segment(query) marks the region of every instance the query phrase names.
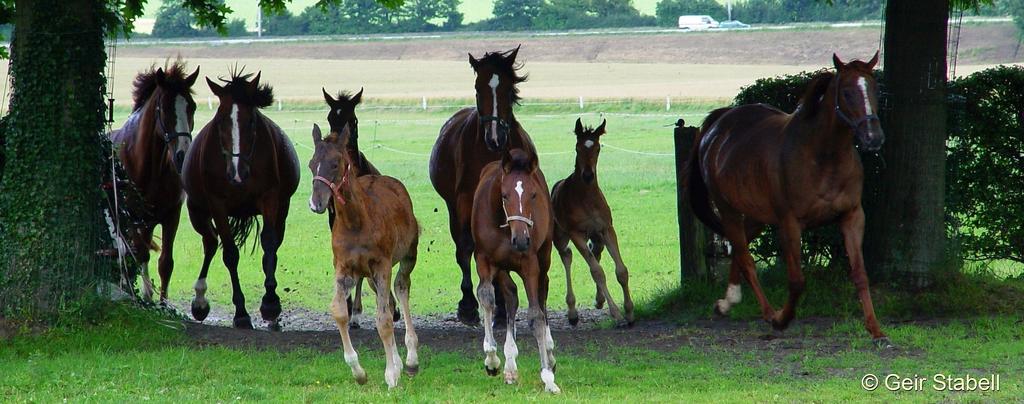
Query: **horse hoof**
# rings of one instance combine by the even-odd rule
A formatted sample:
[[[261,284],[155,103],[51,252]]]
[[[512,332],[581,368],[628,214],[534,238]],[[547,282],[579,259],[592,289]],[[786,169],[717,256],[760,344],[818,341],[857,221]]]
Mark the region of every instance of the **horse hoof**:
[[[210,312],[210,307],[208,303],[198,304],[194,299],[191,306],[191,311],[194,319],[199,322],[205,321]]]
[[[492,369],[486,366],[485,365],[485,369],[488,375],[491,376],[496,376],[498,373],[498,368],[494,368]]]
[[[282,327],[279,321],[272,321],[268,323],[268,329],[271,331],[278,332],[282,330]]]
[[[253,328],[250,316],[244,316],[242,317],[236,317],[233,322],[235,328],[242,329],[247,329],[252,330]]]
[[[474,326],[480,324],[480,319],[479,314],[476,309],[470,310],[464,310],[460,308],[457,313],[457,317],[459,321],[467,325]]]
[[[873,342],[877,349],[884,350],[895,349],[895,345],[891,342],[889,338],[885,336],[873,339]]]
[[[605,302],[604,300],[596,300],[595,303],[595,308],[599,310],[602,309],[603,309]]]
[[[790,321],[784,321],[780,320],[777,316],[773,316],[769,322],[774,330],[778,331],[782,331],[788,328]]]
[[[393,315],[393,321],[396,322],[400,321],[401,319],[401,315],[399,310],[394,310]]]
[[[713,306],[713,313],[714,317],[719,319],[728,317],[728,313],[723,311],[720,306],[720,305],[717,301]]]
[[[568,314],[568,321],[570,325],[574,327],[578,325],[579,321],[579,317],[577,313],[573,312],[573,313]]]
[[[518,380],[518,376],[517,372],[510,371],[506,371],[504,374],[505,383],[510,385],[515,384],[516,384]]]
[[[360,385],[364,385],[366,384],[368,380],[367,376],[364,371],[364,373],[363,373],[359,375],[355,375],[355,381]]]
[[[409,376],[414,376],[418,373],[419,369],[419,365],[415,365],[411,366],[407,365],[404,368],[405,373]]]
[[[280,304],[272,304],[262,303],[260,309],[261,316],[265,321],[272,322],[276,322],[282,311]]]

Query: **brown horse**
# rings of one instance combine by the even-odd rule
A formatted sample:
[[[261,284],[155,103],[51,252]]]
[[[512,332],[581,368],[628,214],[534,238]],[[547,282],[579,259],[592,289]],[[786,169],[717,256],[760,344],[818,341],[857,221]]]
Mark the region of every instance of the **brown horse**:
[[[265,276],[265,290],[260,311],[272,330],[279,329],[278,318],[281,312],[280,300],[276,292],[277,251],[283,240],[290,199],[296,190],[300,175],[297,157],[290,140],[280,128],[258,110],[273,103],[272,89],[267,85],[259,85],[260,74],[253,75],[236,72],[221,86],[207,78],[207,83],[220,102],[214,117],[200,132],[186,157],[183,174],[184,186],[189,195],[187,204],[192,225],[203,238],[204,260],[195,288],[196,296],[192,303],[192,315],[200,322],[209,314],[209,304],[205,297],[207,273],[219,240],[223,250],[223,260],[229,272],[232,284],[232,300],[235,306],[234,326],[241,328],[253,328],[247,311],[237,272],[239,249],[244,246],[258,215],[262,215],[264,223],[260,238],[263,254],[262,265]]]
[[[355,107],[361,103],[362,89],[357,93],[353,94],[343,91],[332,97],[326,90],[322,88],[324,98],[329,107],[327,119],[329,123],[331,133],[340,133],[347,124],[351,134],[346,149],[351,156],[352,160],[357,166],[359,175],[381,175],[380,171],[372,164],[358,148],[358,119],[355,113]],[[335,217],[335,211],[333,199],[328,197],[321,198],[315,202],[311,196],[310,208],[313,212],[319,214],[324,212],[324,206],[326,206],[329,228],[333,228]],[[356,284],[352,309],[354,315],[362,312],[361,292],[362,282],[361,277]],[[311,162],[310,168],[314,176],[318,175]],[[326,148],[332,144],[324,144]]]
[[[745,276],[761,306],[763,318],[778,330],[785,329],[794,317],[797,303],[805,284],[800,265],[801,231],[838,221],[850,263],[850,277],[856,287],[865,317],[866,328],[880,347],[891,344],[880,329],[873,310],[862,254],[864,215],[861,204],[863,168],[854,143],[856,137],[867,150],[878,150],[885,139],[877,117],[877,88],[871,71],[879,59],[877,54],[867,63],[857,60],[846,64],[833,54],[835,73],[821,73],[811,83],[792,115],[762,104],[715,110],[704,121],[691,157],[688,192],[696,214],[704,223],[731,242],[732,260],[726,296],[715,304],[716,313],[724,314],[741,299],[740,276]],[[783,259],[788,269],[789,297],[781,312],[775,311],[762,292],[748,245],[766,225],[778,226]]]
[[[551,216],[551,203],[547,186],[536,159],[531,153],[515,147],[505,154],[501,161],[492,162],[483,168],[479,184],[474,194],[471,225],[479,283],[477,297],[483,313],[485,368],[489,374],[496,376],[500,362],[497,356],[492,323],[495,313],[496,299],[494,281],[505,273],[504,285],[499,285],[506,309],[505,367],[504,374],[506,383],[515,383],[519,377],[516,361],[518,350],[515,340],[515,319],[519,302],[515,286],[508,272],[516,272],[522,279],[528,302],[528,318],[540,352],[541,376],[546,391],[556,393],[560,391],[554,381],[555,359],[553,354],[554,344],[547,321],[546,303],[549,285],[548,272],[550,265],[554,222]]]
[[[352,134],[346,124],[341,132],[332,132],[323,139],[319,126],[314,124],[313,135],[318,152],[314,160],[319,170],[313,186],[313,198],[326,196],[334,200],[337,211],[332,233],[335,274],[335,292],[331,307],[344,345],[345,359],[358,383],[363,385],[367,380],[366,374],[360,365],[349,335],[350,312],[348,306],[351,290],[361,278],[368,278],[376,291],[377,301],[376,325],[387,357],[385,379],[390,389],[397,386],[401,363],[394,337],[393,317],[396,312],[390,291],[391,271],[395,263],[400,263],[395,286],[405,316],[407,357],[405,369],[410,376],[418,371],[417,338],[410,313],[409,300],[410,276],[416,262],[419,229],[408,192],[401,182],[391,177],[376,175],[359,175],[357,162],[351,153],[344,153]],[[323,174],[332,173],[331,178],[341,177],[338,182],[322,179]]]
[[[142,269],[143,297],[147,300],[152,300],[153,288],[148,269],[154,229],[158,223],[162,229],[162,249],[158,264],[160,279],[160,302],[166,302],[168,286],[173,269],[173,249],[184,197],[180,175],[185,155],[191,144],[196,106],[191,89],[198,76],[199,69],[186,77],[184,63],[179,60],[164,68],[152,68],[137,75],[133,84],[133,111],[123,126],[109,134],[111,141],[120,146],[118,155],[132,184],[138,189],[144,206],[130,207],[143,223],[140,237],[133,237],[132,248]]]
[[[522,148],[536,162],[537,152],[530,137],[516,120],[512,108],[519,100],[517,85],[527,78],[518,74],[519,65],[515,61],[519,48],[506,52],[488,52],[479,60],[469,54],[469,63],[475,72],[476,106],[459,110],[443,126],[431,154],[429,169],[432,185],[445,202],[449,213],[449,230],[456,247],[456,260],[462,272],[461,290],[463,295],[458,304],[458,319],[464,323],[475,324],[479,322],[478,306],[473,294],[470,260],[474,250],[470,221],[474,193],[480,180],[480,174],[486,164],[501,159],[504,152],[510,148]],[[499,305],[499,314],[503,309],[504,305]]]
[[[566,271],[568,319],[573,326],[579,321],[571,279],[572,253],[568,245],[570,240],[587,263],[597,287],[596,305],[599,309],[607,299],[610,314],[617,320],[630,324],[634,323],[633,304],[628,286],[628,269],[622,261],[610,209],[597,180],[597,163],[601,148],[600,137],[605,134],[605,120],[596,129],[583,126],[581,120],[577,119],[575,129],[577,140],[575,170],[569,177],[556,183],[552,190],[552,201],[556,226],[553,244],[559,253]],[[617,279],[623,290],[625,314],[624,319],[608,290],[604,273],[599,261],[605,245],[615,263]],[[586,246],[589,240],[591,247]]]

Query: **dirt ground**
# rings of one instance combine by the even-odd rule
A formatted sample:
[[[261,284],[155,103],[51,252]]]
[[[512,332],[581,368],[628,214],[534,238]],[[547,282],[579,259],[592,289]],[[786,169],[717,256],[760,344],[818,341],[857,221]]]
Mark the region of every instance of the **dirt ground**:
[[[673,32],[669,33],[543,37],[513,33],[495,34],[496,38],[474,37],[435,38],[404,40],[380,40],[241,44],[235,45],[170,45],[122,46],[118,51],[118,56],[161,58],[179,53],[187,58],[243,58],[358,60],[412,60],[465,61],[467,52],[507,49],[521,43],[525,60],[536,62],[652,63],[681,64],[752,64],[819,65],[834,52],[847,57],[867,58],[879,47],[880,27],[816,29],[815,30],[737,31],[698,33]],[[993,23],[978,25],[965,24],[962,28],[959,46],[959,64],[967,65],[1023,62],[1024,54],[1012,23]]]

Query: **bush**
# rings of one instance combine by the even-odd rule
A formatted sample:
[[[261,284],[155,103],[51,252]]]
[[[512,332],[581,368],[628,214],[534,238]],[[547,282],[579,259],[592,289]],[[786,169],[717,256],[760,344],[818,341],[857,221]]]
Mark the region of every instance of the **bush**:
[[[308,33],[308,23],[303,19],[294,15],[286,9],[282,13],[265,16],[262,23],[263,35],[274,36],[288,36],[303,35]]]
[[[959,245],[961,257],[970,260],[1007,259],[1024,263],[1024,186],[1024,113],[1024,66],[1000,66],[949,83],[949,139],[947,148],[946,231]],[[804,89],[816,72],[803,72],[796,74],[756,80],[755,84],[743,88],[733,101],[735,105],[766,103],[788,112],[793,111]],[[846,265],[841,237],[834,225],[804,232],[803,257],[805,263],[816,266]],[[771,261],[780,253],[773,231],[767,231],[752,243],[751,251],[761,261]],[[862,155],[865,165],[864,195],[876,192],[878,173],[874,168],[878,159],[869,155]],[[884,77],[876,70],[880,93],[884,94]]]
[[[834,0],[831,5],[824,1],[810,0],[749,0],[734,5],[732,14],[735,19],[750,23],[773,23],[771,24],[798,22],[829,21],[880,20],[884,3],[880,0]]]
[[[1024,66],[1001,66],[979,72],[952,82],[950,88],[951,102],[948,127],[950,132],[947,144],[947,186],[946,201],[949,232],[957,237],[965,259],[976,260],[1007,259],[1024,263],[1024,90]]]
[[[672,27],[677,27],[679,16],[686,15],[709,15],[714,18],[719,20],[723,20],[727,19],[727,9],[715,0],[662,0],[656,4],[656,14],[657,24],[661,26]]]

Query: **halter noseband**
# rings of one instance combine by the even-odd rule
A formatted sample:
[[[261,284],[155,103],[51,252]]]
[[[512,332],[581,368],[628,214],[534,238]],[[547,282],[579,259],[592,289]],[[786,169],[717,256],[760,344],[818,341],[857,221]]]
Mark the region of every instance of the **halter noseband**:
[[[523,216],[516,215],[506,216],[506,223],[498,227],[502,228],[509,227],[512,221],[519,221],[527,224],[528,227],[533,227],[535,222],[531,219]]]
[[[348,164],[340,182],[337,184],[320,175],[316,175],[313,179],[314,182],[322,182],[330,188],[333,196],[339,205],[345,205],[346,202],[341,192],[341,187],[345,185],[348,181],[349,173],[351,169],[351,164]]]
[[[855,121],[853,120],[841,110],[839,103],[840,82],[840,74],[837,68],[836,75],[836,84],[834,100],[836,115],[850,127],[854,132],[859,134],[861,132],[860,127],[871,121],[881,121],[877,114],[868,114]],[[869,100],[865,100],[866,103]]]

